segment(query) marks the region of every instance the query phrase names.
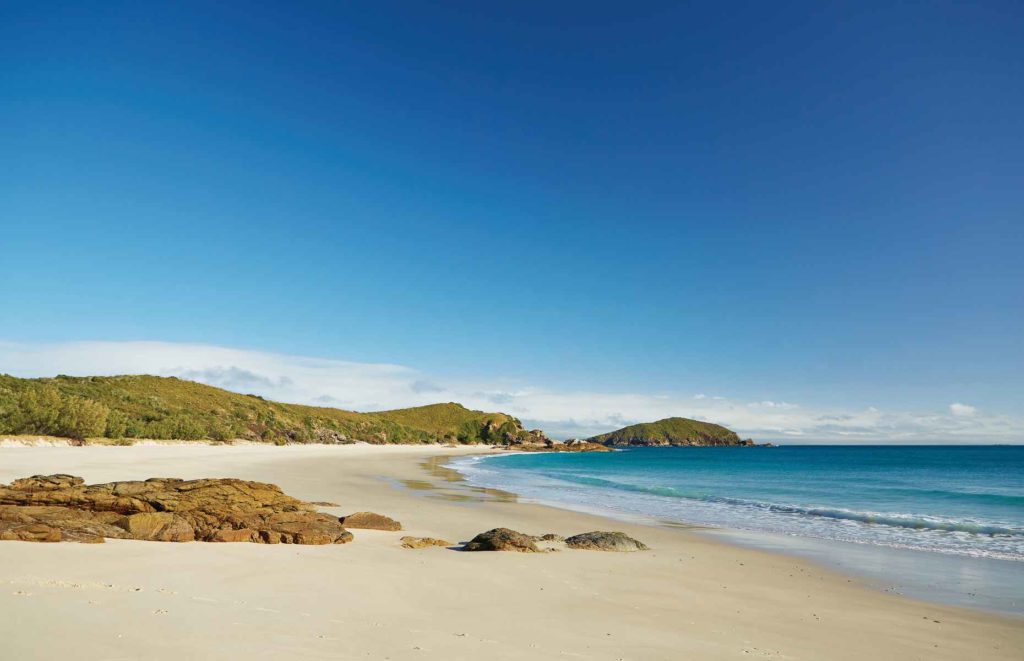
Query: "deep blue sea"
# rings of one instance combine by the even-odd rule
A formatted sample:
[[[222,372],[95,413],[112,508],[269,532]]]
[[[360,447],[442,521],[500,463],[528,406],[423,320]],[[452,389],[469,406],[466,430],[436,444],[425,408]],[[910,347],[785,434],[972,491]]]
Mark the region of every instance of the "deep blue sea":
[[[609,453],[550,453],[461,458],[453,464],[472,484],[507,490],[527,498],[580,509],[673,522],[696,524],[797,539],[806,546],[815,539],[861,545],[860,554],[869,547],[918,552],[893,556],[927,563],[926,555],[979,560],[968,567],[997,567],[998,583],[1005,572],[1024,579],[1024,446],[786,446],[775,448],[638,448]]]

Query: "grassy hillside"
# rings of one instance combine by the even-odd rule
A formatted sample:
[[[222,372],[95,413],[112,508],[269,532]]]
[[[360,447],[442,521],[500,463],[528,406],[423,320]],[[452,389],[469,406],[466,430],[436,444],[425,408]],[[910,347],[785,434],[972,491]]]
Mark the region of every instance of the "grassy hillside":
[[[89,437],[209,440],[243,439],[276,443],[288,443],[365,441],[370,443],[493,442],[503,439],[506,432],[514,436],[523,432],[518,421],[504,414],[472,411],[453,403],[374,413],[359,413],[337,409],[278,403],[172,377],[138,376],[95,377],[58,377],[50,379],[22,379],[0,374],[0,433],[48,435],[82,439]]]
[[[736,433],[722,426],[680,417],[673,417],[654,422],[631,425],[616,431],[592,437],[589,441],[613,445],[739,445],[743,443]]]
[[[374,415],[412,429],[453,438],[468,437],[477,438],[481,441],[500,442],[506,433],[516,436],[522,433],[522,426],[518,419],[502,413],[489,413],[468,409],[457,403],[447,403],[378,412]]]

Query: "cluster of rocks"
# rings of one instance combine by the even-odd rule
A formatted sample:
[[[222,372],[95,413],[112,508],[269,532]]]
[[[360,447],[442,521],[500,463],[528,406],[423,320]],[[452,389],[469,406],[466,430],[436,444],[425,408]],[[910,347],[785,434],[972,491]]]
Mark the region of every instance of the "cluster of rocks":
[[[579,439],[570,439],[563,442],[550,439],[541,430],[532,430],[523,436],[507,439],[506,447],[518,451],[557,452],[612,452],[612,449],[602,444]]]
[[[188,541],[305,544],[336,544],[349,542],[353,538],[337,517],[315,511],[313,506],[285,494],[276,485],[235,479],[214,479],[186,480],[165,478],[86,485],[81,477],[60,474],[20,479],[0,488],[0,540],[52,542],[66,541],[99,543],[106,538],[180,542]]]
[[[86,485],[81,477],[59,474],[20,479],[0,488],[0,540],[102,543],[105,538],[171,542],[247,542],[273,544],[341,544],[354,539],[347,528],[402,531],[401,522],[374,512],[357,512],[340,518],[315,511],[314,506],[283,493],[277,485],[234,479],[210,479],[188,480],[165,478]],[[565,538],[553,533],[533,537],[507,528],[496,528],[479,534],[461,548],[466,551],[509,551],[533,553],[552,551],[555,544],[574,549],[613,551],[647,550],[647,546],[623,533],[595,531]],[[401,538],[403,548],[455,547],[450,541],[435,538],[406,536]]]
[[[496,528],[479,534],[462,548],[466,551],[504,551],[534,553],[546,552],[556,549],[551,547],[539,548],[536,542],[564,542],[566,547],[573,549],[625,552],[648,550],[647,546],[621,532],[593,531],[565,538],[553,533],[536,536],[529,535],[506,528]]]

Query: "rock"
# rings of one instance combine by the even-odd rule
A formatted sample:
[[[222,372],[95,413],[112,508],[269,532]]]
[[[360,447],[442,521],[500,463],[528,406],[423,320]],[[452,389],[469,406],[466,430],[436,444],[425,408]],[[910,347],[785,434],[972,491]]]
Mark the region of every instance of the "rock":
[[[34,523],[27,524],[15,524],[8,527],[4,527],[0,528],[0,540],[7,541],[55,542],[62,542],[62,534],[61,530],[44,524]]]
[[[208,541],[215,542],[260,542],[259,531],[248,528],[233,529],[229,527],[215,531]]]
[[[577,441],[573,443],[568,442],[563,444],[559,451],[570,452],[613,452],[614,450],[602,444],[585,441]]]
[[[321,507],[341,507],[338,503],[327,501],[309,501],[309,504],[314,506]]]
[[[479,534],[463,547],[464,551],[507,551],[536,553],[540,551],[535,544],[532,537],[506,528],[497,528]]]
[[[440,547],[449,547],[454,545],[450,542],[442,539],[426,537],[403,536],[401,540],[403,548],[414,549],[418,549],[427,548],[435,546]]]
[[[621,532],[613,532],[593,531],[569,537],[565,540],[567,547],[575,549],[624,552],[648,550],[647,546]]]
[[[179,542],[194,541],[195,533],[191,525],[181,517],[167,512],[155,512],[151,513],[140,513],[125,517],[116,523],[119,527],[124,528],[132,539],[151,541]]]
[[[548,533],[541,536],[540,541],[559,542],[565,541],[565,538],[559,535],[552,533]]]
[[[26,541],[69,541],[93,543],[102,543],[105,537],[116,538],[128,538],[128,532],[113,523],[122,518],[118,513],[80,511],[58,506],[19,506],[0,505],[0,539],[22,539]],[[25,526],[43,526],[57,530],[60,534],[57,539],[43,538],[33,534],[29,539],[24,530],[20,533],[15,532]],[[4,530],[12,534],[5,537]]]
[[[548,439],[538,441],[527,439],[508,444],[508,449],[513,449],[518,452],[613,452],[613,449],[602,444],[574,439],[564,442],[559,442]]]
[[[357,512],[341,518],[339,520],[346,528],[361,529],[369,529],[391,531],[400,531],[402,527],[400,522],[383,515],[371,512]]]
[[[353,539],[336,517],[314,511],[313,506],[284,494],[276,485],[232,479],[204,479],[187,481],[175,478],[152,478],[148,480],[86,485],[81,478],[68,475],[51,475],[20,479],[0,488],[0,540],[102,542],[104,538],[121,538],[154,541],[196,541],[314,544],[345,543]]]
[[[80,486],[84,484],[84,478],[63,474],[55,474],[50,476],[38,475],[17,480],[11,483],[10,488],[27,491],[42,490],[50,490],[63,489]]]

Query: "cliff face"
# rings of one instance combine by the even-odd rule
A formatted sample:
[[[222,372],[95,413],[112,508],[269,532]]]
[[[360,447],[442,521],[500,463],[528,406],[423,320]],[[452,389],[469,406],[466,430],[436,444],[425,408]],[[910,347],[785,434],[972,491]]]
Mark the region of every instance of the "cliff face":
[[[654,422],[631,425],[615,431],[593,437],[587,440],[592,442],[615,446],[750,446],[754,444],[750,439],[743,440],[734,432],[722,426],[680,417],[673,417]]]

